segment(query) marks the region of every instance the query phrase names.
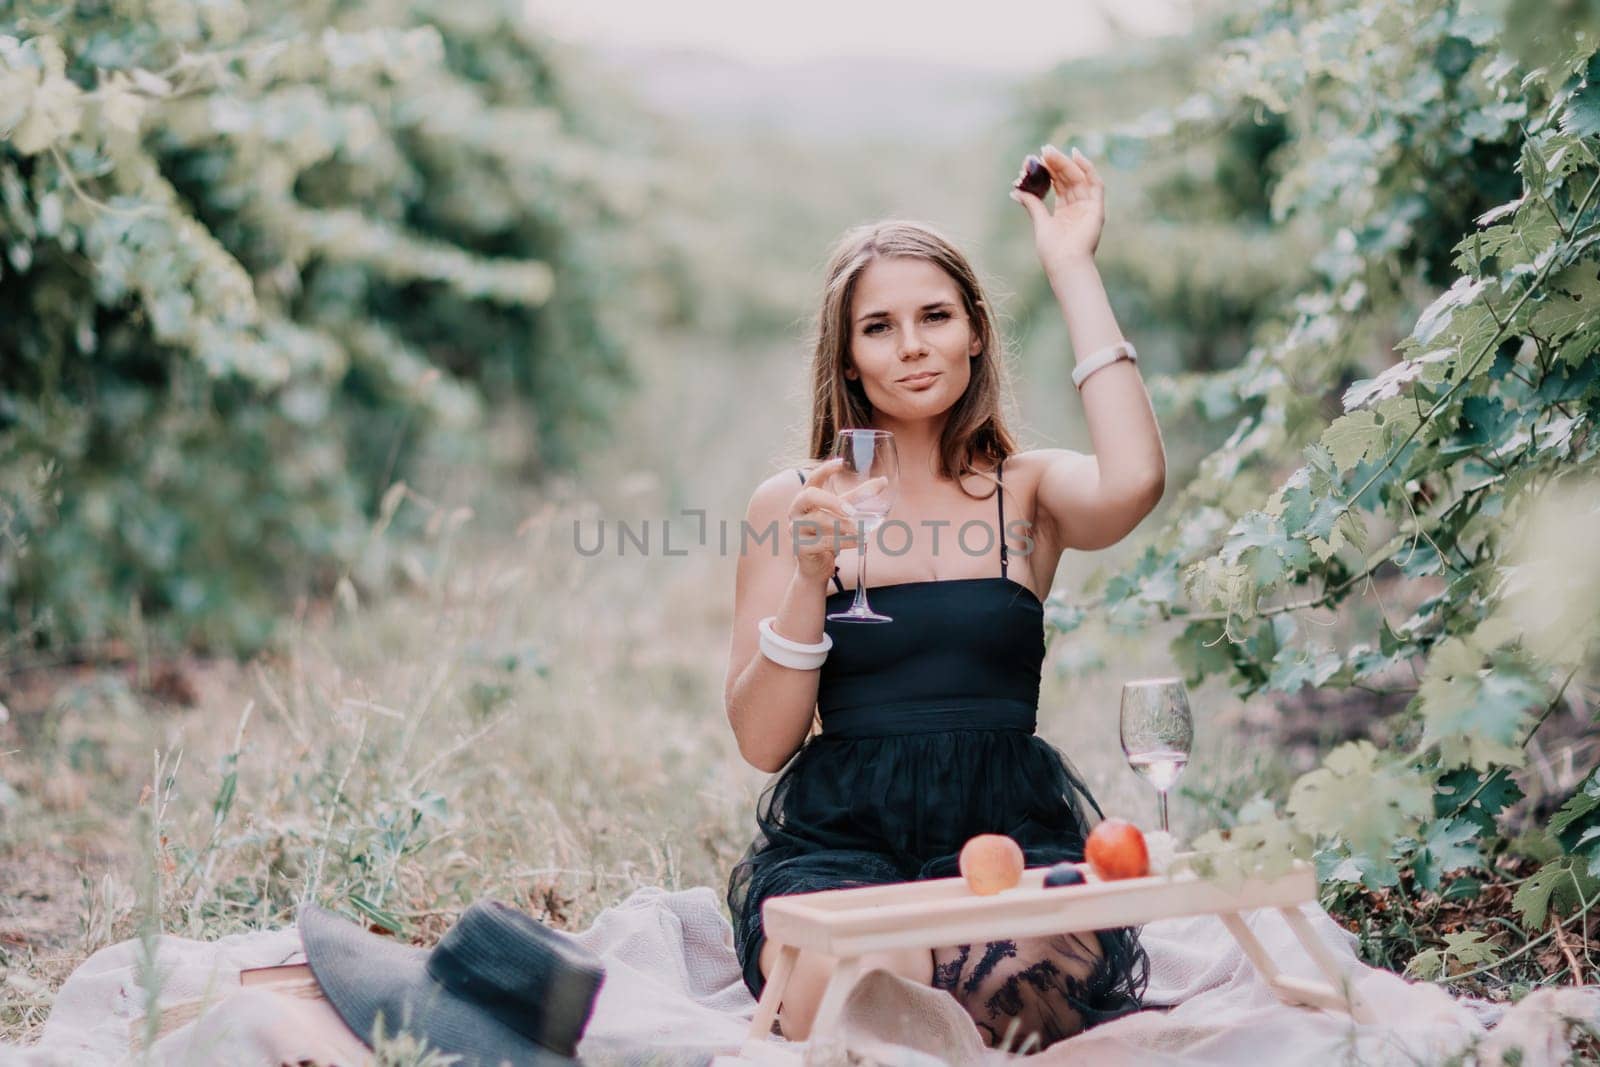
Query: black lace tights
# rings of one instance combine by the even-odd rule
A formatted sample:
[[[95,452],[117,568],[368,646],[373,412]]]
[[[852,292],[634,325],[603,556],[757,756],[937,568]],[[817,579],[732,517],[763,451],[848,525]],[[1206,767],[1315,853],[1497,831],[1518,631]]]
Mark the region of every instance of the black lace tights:
[[[1137,1006],[1119,999],[1112,988],[1118,984],[1106,966],[1106,950],[1095,934],[1063,934],[1028,939],[991,941],[980,946],[964,945],[934,950],[933,986],[950,992],[973,1019],[988,1045],[1016,1052],[1042,1048]]]

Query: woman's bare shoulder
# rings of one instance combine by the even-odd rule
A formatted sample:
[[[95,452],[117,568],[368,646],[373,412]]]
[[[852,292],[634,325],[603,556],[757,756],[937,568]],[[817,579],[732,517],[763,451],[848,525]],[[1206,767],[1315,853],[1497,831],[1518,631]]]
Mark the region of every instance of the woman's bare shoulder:
[[[1053,480],[1066,476],[1070,480],[1075,480],[1081,475],[1093,475],[1094,460],[1092,455],[1065,448],[1036,448],[1014,454],[1007,458],[1004,469],[1006,480],[1010,484],[1015,470],[1017,491],[1027,494],[1030,500],[1035,499],[1042,483],[1049,474]]]
[[[1022,476],[1036,481],[1043,476],[1046,471],[1058,464],[1073,464],[1091,459],[1087,454],[1064,448],[1035,448],[1013,454],[1006,459],[1005,471],[1009,475],[1014,468]]]
[[[1032,449],[1012,454],[1005,458],[1002,470],[1002,480],[1008,495],[1027,502],[1031,508],[1040,481],[1051,462],[1054,454],[1058,454],[1064,450],[1052,449]]]
[[[1006,459],[1004,470],[1004,479],[1009,495],[1014,493],[1026,508],[1026,516],[1034,528],[1034,536],[1050,549],[1060,545],[1059,531],[1048,508],[1040,508],[1039,493],[1046,474],[1054,470],[1069,469],[1093,459],[1087,454],[1064,448],[1036,448],[1016,453]]]
[[[808,468],[795,465],[783,467],[771,473],[757,485],[751,495],[748,511],[752,515],[768,514],[785,510],[803,484],[803,475]]]

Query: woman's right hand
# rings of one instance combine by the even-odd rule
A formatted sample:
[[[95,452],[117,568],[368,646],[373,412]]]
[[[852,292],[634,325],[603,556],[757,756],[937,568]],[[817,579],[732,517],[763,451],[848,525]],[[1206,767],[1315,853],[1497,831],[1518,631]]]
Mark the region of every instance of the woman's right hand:
[[[860,524],[849,501],[855,498],[870,496],[882,489],[887,480],[882,477],[873,478],[840,496],[824,487],[829,478],[843,466],[842,457],[833,457],[814,467],[792,500],[788,516],[797,558],[797,572],[805,580],[824,585],[834,572],[838,551],[859,546]]]

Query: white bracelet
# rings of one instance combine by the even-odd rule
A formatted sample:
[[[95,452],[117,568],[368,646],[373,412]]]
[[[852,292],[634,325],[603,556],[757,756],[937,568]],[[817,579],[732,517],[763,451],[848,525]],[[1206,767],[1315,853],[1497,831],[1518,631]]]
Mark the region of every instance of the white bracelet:
[[[1074,386],[1081,390],[1083,381],[1094,372],[1122,358],[1137,363],[1137,353],[1132,344],[1126,341],[1122,341],[1099,351],[1077,364],[1071,375]]]
[[[818,668],[823,664],[833,643],[830,635],[824,634],[822,641],[815,644],[801,643],[777,634],[772,626],[777,616],[769,616],[760,620],[758,627],[760,635],[760,651],[770,660],[783,666],[804,670]]]

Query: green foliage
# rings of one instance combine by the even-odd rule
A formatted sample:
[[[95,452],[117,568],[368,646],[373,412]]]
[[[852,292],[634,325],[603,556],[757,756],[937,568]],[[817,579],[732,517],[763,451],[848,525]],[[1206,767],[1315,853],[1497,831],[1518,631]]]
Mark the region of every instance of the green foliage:
[[[1589,874],[1574,857],[1562,857],[1545,864],[1519,888],[1513,899],[1513,907],[1522,916],[1527,929],[1534,930],[1542,928],[1553,909],[1563,913],[1572,911],[1577,905],[1593,900],[1600,891],[1600,879]]]
[[[1424,837],[1411,852],[1413,873],[1419,886],[1431,892],[1439,892],[1442,875],[1470,868],[1481,867],[1483,858],[1477,842],[1481,829],[1468,819],[1452,817],[1427,823]]]
[[[598,310],[650,236],[620,225],[641,214],[640,190],[609,181],[627,131],[602,126],[565,57],[533,32],[512,0],[374,0],[331,6],[312,0],[182,0],[114,5],[36,3],[0,16],[0,345],[0,626],[35,642],[78,643],[127,633],[147,616],[180,640],[247,649],[265,642],[288,597],[327,590],[354,565],[381,494],[444,434],[470,441],[492,405],[527,405],[537,449],[528,471],[567,463],[630,379],[620,333]]]
[[[1481,931],[1463,931],[1444,935],[1444,944],[1439,947],[1425,950],[1413,957],[1406,967],[1407,974],[1417,978],[1440,979],[1448,977],[1453,970],[1452,964],[1468,967],[1495,962],[1501,953],[1494,944],[1485,940],[1486,935]]]
[[[1128,120],[1132,135],[1107,146],[1108,162],[1123,167],[1114,184],[1115,203],[1096,259],[1122,319],[1141,323],[1140,352],[1144,361],[1168,359],[1180,367],[1212,369],[1223,364],[1269,309],[1304,279],[1312,246],[1305,235],[1273,222],[1266,178],[1288,131],[1279,117],[1242,113],[1194,138],[1161,105],[1175,93],[1206,78],[1205,57],[1223,44],[1220,28],[1203,22],[1189,34],[1151,41],[1130,40],[1106,55],[1071,62],[1035,80],[1025,88],[1016,155],[1036,151],[1041,138],[1061,144],[1095,136],[1083,123]],[[1055,298],[1042,278],[1021,295],[1018,313],[1023,318],[1059,319]],[[1194,429],[1206,430],[1205,419],[1224,419],[1237,409],[1237,397],[1218,392],[1205,397]],[[1161,138],[1159,151],[1144,151],[1152,134]],[[1008,272],[1025,277],[1025,261]]]
[[[1551,819],[1547,829],[1556,836],[1564,851],[1574,857],[1587,860],[1586,876],[1600,879],[1600,770],[1590,775],[1580,791],[1573,795]]]
[[[1259,797],[1240,810],[1238,823],[1229,829],[1208,831],[1196,840],[1192,861],[1203,874],[1226,881],[1239,881],[1254,875],[1270,877],[1286,873],[1294,861],[1310,847],[1310,839],[1293,821],[1280,817],[1269,800]]]
[[[1191,683],[1223,675],[1243,694],[1311,685],[1414,692],[1382,747],[1363,740],[1337,748],[1292,787],[1283,814],[1265,804],[1244,824],[1200,843],[1272,867],[1313,852],[1326,882],[1393,887],[1407,870],[1424,890],[1504,849],[1495,819],[1519,795],[1506,775],[1524,762],[1524,745],[1576,677],[1593,678],[1600,627],[1593,610],[1600,563],[1573,548],[1600,538],[1596,486],[1583,480],[1600,451],[1600,163],[1600,12],[1515,3],[1272,0],[1252,7],[1246,31],[1226,42],[1192,98],[1086,140],[1089,153],[1141,160],[1227,136],[1252,114],[1273,127],[1263,170],[1269,214],[1290,242],[1309,229],[1317,238],[1309,275],[1263,315],[1239,364],[1152,385],[1164,413],[1217,412],[1234,422],[1224,444],[1204,459],[1173,505],[1177,515],[1123,573],[1109,577],[1093,606],[1125,622],[1183,621],[1172,651]],[[1593,901],[1600,840],[1592,782],[1551,824],[1564,852],[1522,887],[1515,905],[1531,925]],[[1379,642],[1335,647],[1302,621],[1313,612],[1356,606],[1378,586]],[[1489,958],[1473,938],[1457,939],[1421,959],[1422,973]],[[1407,619],[1389,613],[1408,598],[1416,605]],[[1139,590],[1137,621],[1129,617],[1130,590]]]
[[[1357,741],[1335,748],[1325,759],[1322,767],[1301,777],[1293,786],[1286,807],[1297,828],[1323,841],[1334,841],[1351,855],[1353,869],[1369,884],[1393,884],[1399,877],[1390,860],[1390,845],[1417,824],[1432,798],[1427,782],[1386,758],[1368,741]]]

